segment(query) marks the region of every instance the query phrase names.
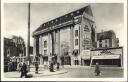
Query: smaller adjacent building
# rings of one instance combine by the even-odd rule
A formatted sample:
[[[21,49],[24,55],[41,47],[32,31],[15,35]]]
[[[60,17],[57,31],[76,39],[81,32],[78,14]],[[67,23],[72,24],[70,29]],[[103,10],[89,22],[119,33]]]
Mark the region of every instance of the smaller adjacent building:
[[[123,66],[123,47],[119,47],[119,40],[120,39],[116,38],[116,33],[115,35],[114,31],[110,30],[109,31],[105,31],[103,32],[97,33],[97,48],[92,50],[91,51],[91,60],[90,65],[92,65],[90,66],[95,65],[96,62],[100,63],[100,65],[107,65],[112,66],[110,65],[115,66]]]
[[[123,65],[123,47],[113,47],[111,48],[105,48],[99,49],[91,50],[91,61],[90,65],[92,66],[93,64],[94,66],[97,61],[100,65],[105,66],[117,66],[122,67]]]
[[[17,63],[20,62],[24,62],[26,58],[25,53],[26,52],[25,47],[24,40],[20,37],[14,36],[11,38],[4,38],[4,71],[8,71],[8,63],[10,62],[14,63],[15,62],[14,66],[15,65],[14,67],[16,67]]]
[[[120,39],[116,38],[116,35],[114,31],[112,30],[108,30],[110,31],[106,31],[98,33],[97,34],[97,48],[102,48],[115,47],[119,47],[119,40]]]

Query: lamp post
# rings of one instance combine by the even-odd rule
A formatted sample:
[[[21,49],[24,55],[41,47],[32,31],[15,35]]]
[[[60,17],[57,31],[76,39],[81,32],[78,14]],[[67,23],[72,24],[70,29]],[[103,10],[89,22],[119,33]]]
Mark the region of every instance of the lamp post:
[[[28,66],[28,71],[30,71],[30,2],[28,5],[28,31],[27,44],[27,54]]]

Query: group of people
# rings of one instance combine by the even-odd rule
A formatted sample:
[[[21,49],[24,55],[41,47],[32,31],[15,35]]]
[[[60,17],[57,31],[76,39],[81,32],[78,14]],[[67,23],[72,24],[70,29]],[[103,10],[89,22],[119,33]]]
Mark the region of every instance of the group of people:
[[[54,72],[55,71],[54,68],[55,64],[54,63],[50,63],[50,64],[49,68],[50,72]],[[56,64],[56,70],[58,71],[60,68],[60,63],[58,61]]]
[[[8,64],[8,72],[15,71],[16,71],[17,67],[17,63],[15,62],[10,61]]]
[[[15,71],[21,72],[21,79],[23,76],[27,77],[27,71],[28,73],[27,69],[27,65],[25,63],[19,62],[17,63],[13,62],[9,62],[8,65],[8,72]]]

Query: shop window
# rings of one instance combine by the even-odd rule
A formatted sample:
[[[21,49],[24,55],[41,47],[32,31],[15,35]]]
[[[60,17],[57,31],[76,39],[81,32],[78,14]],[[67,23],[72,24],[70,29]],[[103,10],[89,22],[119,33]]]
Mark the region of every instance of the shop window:
[[[47,41],[44,41],[44,48],[48,47],[47,46]]]
[[[78,35],[78,30],[75,30],[75,37],[79,36]]]
[[[79,45],[78,44],[78,39],[75,39],[75,46]]]

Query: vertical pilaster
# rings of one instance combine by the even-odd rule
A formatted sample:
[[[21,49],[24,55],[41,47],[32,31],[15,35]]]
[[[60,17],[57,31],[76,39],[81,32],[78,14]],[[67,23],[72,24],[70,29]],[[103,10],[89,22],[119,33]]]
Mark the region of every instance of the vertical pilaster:
[[[39,44],[40,48],[40,56],[41,54],[40,59],[40,63],[42,66],[43,62],[42,53],[43,48],[42,43],[42,36],[40,36],[40,40]]]
[[[36,38],[34,36],[34,40],[33,49],[33,61],[34,61],[36,54]]]
[[[72,54],[74,47],[74,29],[72,25],[70,28],[70,47],[71,45],[70,51]]]
[[[70,26],[70,51],[71,61],[71,65],[73,65],[73,56],[72,55],[74,47],[74,27],[72,26]]]
[[[60,62],[60,30],[61,29],[57,30],[57,39],[58,37],[57,42],[58,43],[57,46],[58,46],[57,48],[58,50],[57,49],[58,53],[57,56],[58,54],[57,58],[58,57],[57,59],[59,60],[56,61]]]

